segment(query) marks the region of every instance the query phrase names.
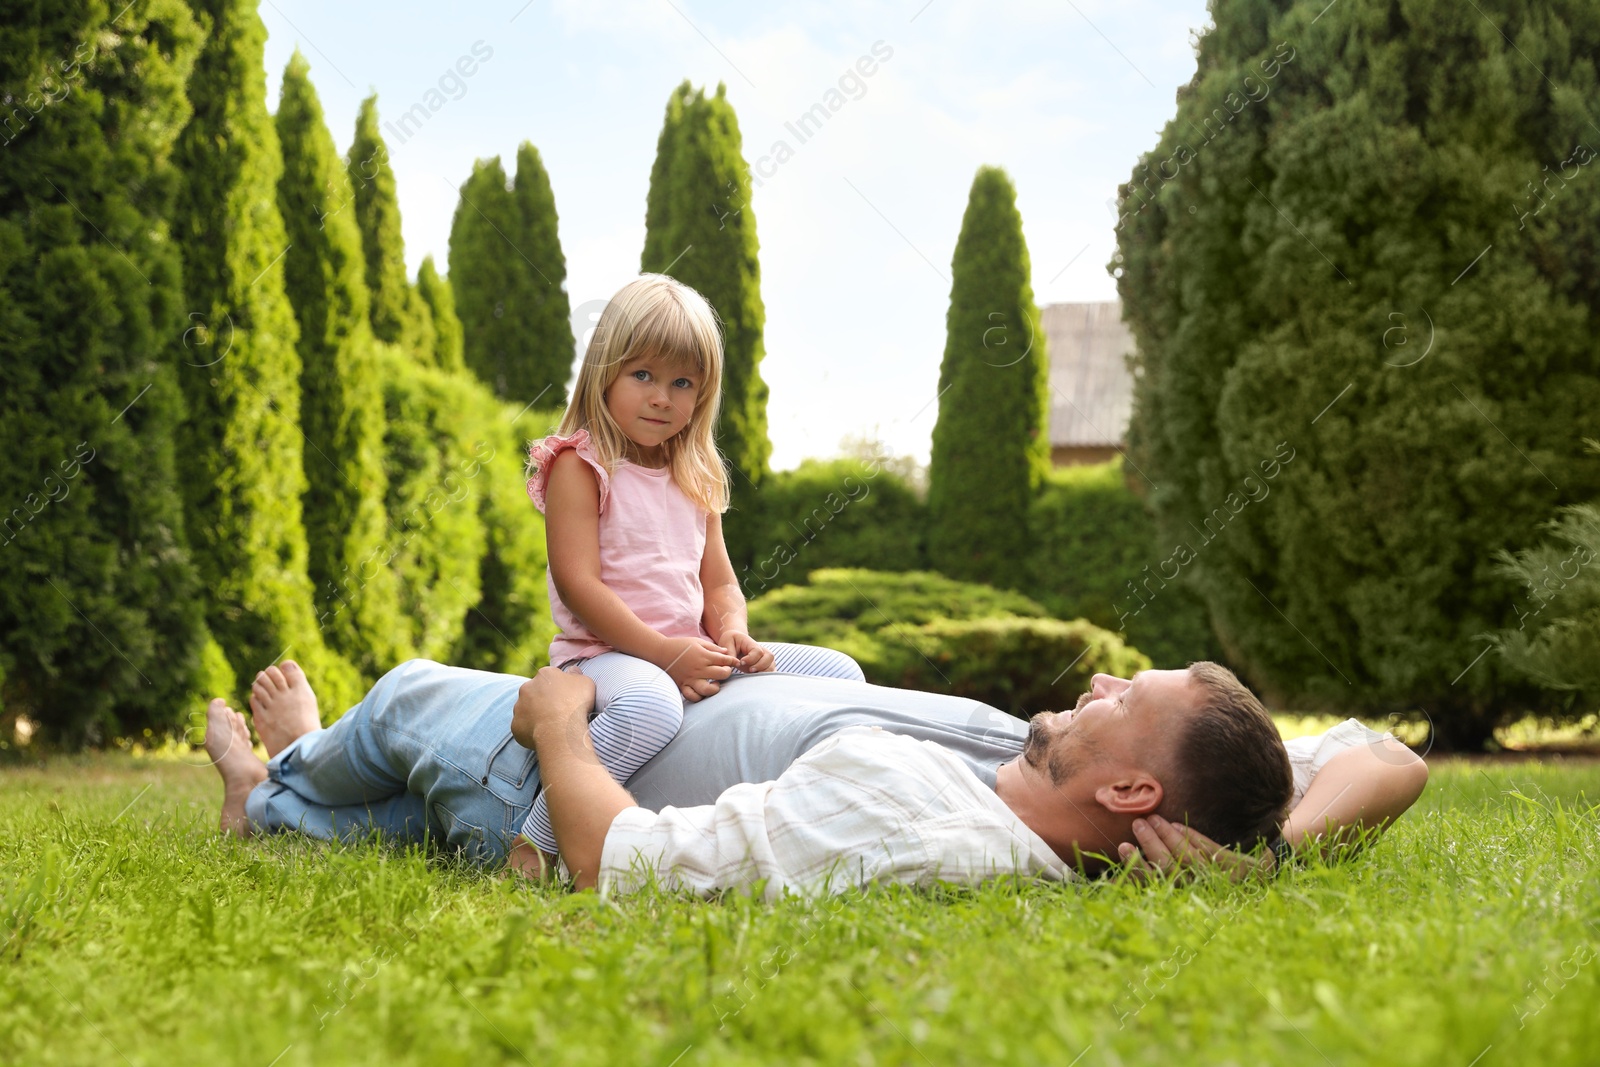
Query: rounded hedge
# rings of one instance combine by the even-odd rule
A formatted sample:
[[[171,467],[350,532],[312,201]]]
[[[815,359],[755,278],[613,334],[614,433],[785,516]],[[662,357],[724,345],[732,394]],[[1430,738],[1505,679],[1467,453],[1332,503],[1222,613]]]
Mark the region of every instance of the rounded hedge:
[[[1067,621],[1049,618],[1043,606],[1018,593],[954,580],[932,572],[889,573],[859,569],[824,569],[812,572],[807,583],[774,590],[750,604],[751,627],[757,640],[785,641],[826,646],[852,655],[875,684],[969,697],[1019,715],[1071,706],[1097,672],[1125,677],[1150,666],[1150,659],[1112,633],[1083,620]]]

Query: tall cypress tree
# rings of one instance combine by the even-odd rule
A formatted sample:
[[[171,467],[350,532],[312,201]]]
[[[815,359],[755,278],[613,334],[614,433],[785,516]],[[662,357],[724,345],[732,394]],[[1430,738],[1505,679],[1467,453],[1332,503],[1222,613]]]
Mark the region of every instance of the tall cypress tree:
[[[641,257],[641,270],[659,273],[681,262],[681,248],[673,249],[670,245],[674,235],[671,231],[672,208],[671,167],[684,122],[685,112],[697,95],[687,78],[669,96],[658,141],[647,192],[645,245]]]
[[[410,284],[408,294],[408,305],[409,311],[407,336],[401,347],[409,352],[413,361],[423,366],[440,367],[439,341],[432,309],[422,293],[420,284]],[[455,342],[459,359],[459,320],[454,320],[457,332]]]
[[[372,283],[372,325],[386,340],[378,342],[371,388],[381,391],[385,490],[382,503],[387,516],[382,570],[393,581],[398,607],[383,622],[396,648],[428,658],[447,658],[462,635],[466,613],[480,599],[479,570],[485,551],[484,527],[480,518],[481,454],[476,449],[482,413],[495,407],[483,386],[462,373],[461,331],[447,283],[438,276],[430,257],[424,261],[415,287],[406,279],[400,214],[387,152],[378,130],[375,96],[363,103],[347,163],[367,277]],[[441,326],[446,350],[438,351]]]
[[[1031,503],[1049,468],[1047,426],[1048,365],[1045,341],[1031,287],[1029,258],[1011,181],[1002,169],[982,166],[974,179],[952,262],[951,302],[947,317],[947,342],[940,371],[938,420],[933,431],[928,500],[929,515],[928,552],[933,565],[954,578],[1017,586],[1026,581],[1026,562],[1031,547],[1028,520]]]
[[[507,179],[498,157],[475,162],[472,174],[462,186],[449,238],[449,279],[463,328],[465,364],[499,396],[515,396],[521,380],[517,364],[521,350],[515,309],[521,286],[512,239],[520,228]]]
[[[514,307],[526,353],[522,387],[511,396],[544,408],[563,408],[566,403],[566,383],[572,369],[575,348],[569,299],[565,288],[566,268],[558,233],[558,217],[550,181],[536,147],[525,141],[519,146],[513,195],[520,227],[516,238],[520,253],[513,265],[521,268],[522,291]]]
[[[252,0],[194,0],[211,31],[189,84],[194,113],[179,141],[178,158],[185,178],[174,228],[183,250],[190,323],[179,377],[189,406],[181,458],[188,530],[204,585],[210,592],[209,622],[228,659],[241,673],[254,671],[286,653],[301,661],[321,691],[323,709],[335,713],[356,697],[358,678],[349,663],[326,647],[314,610],[301,501],[306,486],[301,435],[298,330],[284,287],[283,261],[289,242],[277,202],[277,181],[282,168],[277,135],[265,104],[264,29]]]
[[[434,336],[433,348],[435,365],[443,370],[452,372],[464,370],[462,324],[456,312],[454,293],[449,281],[440,277],[434,265],[433,256],[425,256],[419,267],[416,284],[418,295]]]
[[[463,331],[465,363],[501,397],[525,405],[536,401],[541,407],[565,405],[565,382],[570,372],[573,348],[568,300],[564,290],[565,264],[557,234],[557,217],[548,178],[533,146],[525,142],[518,152],[518,179],[513,189],[498,158],[476,161],[472,175],[462,187],[450,237],[449,274]]]
[[[383,398],[369,308],[356,197],[327,127],[304,57],[297,50],[285,69],[276,124],[285,169],[278,183],[278,201],[289,239],[284,262],[285,285],[298,322],[305,474],[304,520],[309,550],[307,571],[314,585],[319,618],[332,646],[372,677],[408,656],[395,624],[399,601],[395,574],[385,563],[386,541]]]
[[[725,369],[717,437],[720,449],[734,467],[732,513],[728,520],[732,554],[744,556],[742,531],[755,525],[741,515],[755,510],[755,490],[766,475],[771,451],[766,412],[768,389],[759,372],[764,353],[764,305],[761,297],[756,222],[750,206],[750,180],[736,115],[721,84],[713,97],[684,83],[669,98],[647,198],[646,237],[640,269],[667,273],[704,294],[723,322]]]
[[[399,608],[386,623],[396,644],[427,658],[448,658],[462,637],[467,612],[481,599],[480,564],[486,549],[481,511],[483,455],[493,455],[492,447],[478,448],[484,427],[496,405],[485,388],[463,372],[461,332],[448,282],[438,276],[430,256],[424,260],[414,287],[405,277],[400,214],[386,149],[378,133],[375,97],[363,103],[347,162],[368,276],[381,291],[372,292],[372,325],[394,343],[380,343],[375,381],[381,381],[384,433],[382,451],[386,474],[385,508],[388,522],[383,568],[395,581]]]
[[[436,365],[435,338],[432,321],[415,287],[408,281],[400,216],[395,180],[386,145],[379,130],[376,94],[362,102],[347,159],[347,172],[354,195],[355,214],[361,232],[373,332],[381,340],[398,345],[420,363]]]
[[[410,324],[412,295],[405,265],[404,246],[395,181],[386,146],[379,130],[376,94],[361,102],[353,139],[347,154],[348,179],[354,194],[354,213],[360,229],[365,260],[365,278],[370,297],[370,309],[373,332],[382,341],[404,344]]]
[[[0,161],[0,368],[0,496],[9,510],[0,517],[0,698],[8,712],[33,716],[55,743],[73,745],[143,728],[172,728],[180,719],[206,636],[199,580],[187,550],[173,443],[183,406],[171,353],[184,329],[180,258],[167,230],[177,176],[171,161],[172,146],[190,111],[182,90],[203,38],[187,7],[173,0],[153,0],[116,16],[103,4],[34,6],[29,16],[8,18],[0,61],[0,91],[27,123],[7,125]]]

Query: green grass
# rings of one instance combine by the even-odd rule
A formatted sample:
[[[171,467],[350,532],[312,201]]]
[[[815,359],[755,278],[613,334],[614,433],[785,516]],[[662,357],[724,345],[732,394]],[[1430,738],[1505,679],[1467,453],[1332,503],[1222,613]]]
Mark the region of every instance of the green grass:
[[[1267,886],[1000,885],[954,892],[876,891],[813,905],[642,898],[612,904],[543,890],[418,854],[367,846],[333,848],[287,838],[237,844],[213,833],[219,788],[209,769],[115,754],[0,772],[0,1064],[490,1064],[925,1063],[1069,1064],[1280,1063],[1498,1065],[1594,1063],[1600,1044],[1600,816],[1586,797],[1600,795],[1600,763],[1439,763],[1423,801],[1375,850],[1344,865],[1295,871]]]

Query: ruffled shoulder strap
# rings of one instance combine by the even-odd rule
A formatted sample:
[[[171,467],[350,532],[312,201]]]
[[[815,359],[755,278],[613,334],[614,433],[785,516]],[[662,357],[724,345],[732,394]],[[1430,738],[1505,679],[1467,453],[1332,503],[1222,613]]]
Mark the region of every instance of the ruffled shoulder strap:
[[[527,493],[541,513],[546,512],[546,498],[549,476],[554,460],[564,451],[571,449],[595,471],[599,485],[599,511],[604,514],[608,500],[610,476],[596,455],[589,433],[586,429],[580,429],[569,435],[552,434],[529,448],[529,461],[531,476],[527,482]]]

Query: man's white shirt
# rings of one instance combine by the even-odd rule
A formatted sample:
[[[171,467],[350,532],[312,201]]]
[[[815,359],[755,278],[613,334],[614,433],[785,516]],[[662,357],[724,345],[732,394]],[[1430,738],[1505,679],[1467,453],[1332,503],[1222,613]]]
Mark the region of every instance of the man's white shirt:
[[[877,882],[924,885],[937,881],[972,884],[1007,874],[1067,881],[1076,874],[955,755],[933,742],[915,740],[875,727],[853,727],[837,733],[802,755],[774,782],[737,784],[723,792],[714,804],[688,808],[626,809],[615,818],[604,841],[599,882],[602,894],[631,892],[648,885],[707,894],[719,889],[759,885],[769,901],[790,893],[818,895]],[[1385,737],[1349,719],[1326,734],[1287,742],[1295,788],[1290,808],[1299,803],[1315,774],[1338,752]]]
[[[802,755],[775,782],[738,784],[724,791],[714,804],[692,808],[626,809],[615,818],[604,841],[599,882],[602,892],[628,892],[649,883],[703,893],[763,882],[766,899],[777,899],[787,892],[814,895],[875,882],[926,884],[934,881],[975,882],[1009,873],[1067,879],[1070,869],[964,763],[944,748],[872,727],[855,727],[839,732]]]
[[[1369,745],[1393,738],[1393,734],[1376,732],[1354,719],[1346,719],[1323,734],[1297,738],[1284,742],[1289,755],[1293,782],[1293,792],[1288,806],[1291,811],[1301,803],[1315,776],[1334,756],[1351,748]]]

